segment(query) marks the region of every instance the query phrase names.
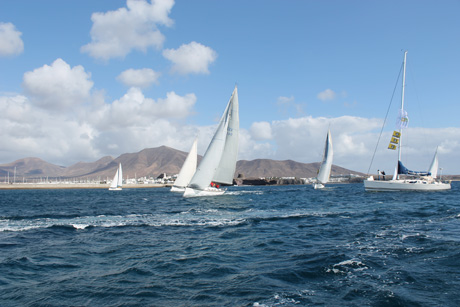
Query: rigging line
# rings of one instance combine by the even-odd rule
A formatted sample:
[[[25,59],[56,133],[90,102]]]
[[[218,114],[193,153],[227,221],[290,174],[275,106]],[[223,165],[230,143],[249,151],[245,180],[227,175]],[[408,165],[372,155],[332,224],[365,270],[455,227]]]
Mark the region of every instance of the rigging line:
[[[401,73],[402,72],[404,63],[402,63],[401,66],[395,85],[390,101],[382,126],[377,142],[371,161],[367,172],[367,175],[369,175],[377,149],[382,135],[383,131],[390,109],[398,84]]]

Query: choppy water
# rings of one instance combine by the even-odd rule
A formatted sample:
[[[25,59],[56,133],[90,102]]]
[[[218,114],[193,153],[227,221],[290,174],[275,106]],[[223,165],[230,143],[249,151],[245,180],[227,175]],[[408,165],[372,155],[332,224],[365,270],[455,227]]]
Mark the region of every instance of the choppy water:
[[[209,198],[184,198],[165,189],[125,189],[121,191],[91,190],[42,190],[0,191],[0,306],[275,306],[363,306],[460,306],[460,184],[454,183],[451,192],[366,193],[360,184],[332,185],[324,190],[314,190],[309,186],[253,187],[232,187],[228,196]]]

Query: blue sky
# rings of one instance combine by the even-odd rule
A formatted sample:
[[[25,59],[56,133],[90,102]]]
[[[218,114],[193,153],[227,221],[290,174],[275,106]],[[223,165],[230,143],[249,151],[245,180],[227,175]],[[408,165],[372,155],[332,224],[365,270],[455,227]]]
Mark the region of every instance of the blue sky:
[[[359,171],[367,172],[400,68],[404,50],[408,50],[406,106],[410,120],[409,128],[404,131],[405,146],[403,159],[408,168],[426,170],[437,146],[443,173],[460,174],[458,159],[460,143],[459,112],[460,24],[457,14],[460,10],[460,1],[272,1],[268,0],[120,1],[116,0],[46,1],[4,0],[0,5],[0,164],[35,155],[51,163],[68,166],[79,161],[94,161],[105,155],[117,156],[123,153],[164,145],[186,151],[198,134],[200,154],[205,151],[216,124],[236,83],[239,91],[241,132],[239,159],[267,158],[281,160],[290,159],[302,162],[318,162],[321,158],[327,128],[331,129],[334,146],[334,164]],[[386,149],[397,115],[401,88],[399,84],[371,171],[394,168],[395,153]]]

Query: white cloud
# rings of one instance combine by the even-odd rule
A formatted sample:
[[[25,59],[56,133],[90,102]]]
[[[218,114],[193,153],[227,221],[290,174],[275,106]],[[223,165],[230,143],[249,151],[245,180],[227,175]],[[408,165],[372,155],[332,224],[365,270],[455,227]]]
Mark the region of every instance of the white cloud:
[[[127,8],[120,8],[115,11],[109,11],[105,13],[94,13],[91,18],[93,25],[91,31],[92,42],[82,47],[81,51],[87,53],[91,56],[98,59],[107,60],[118,57],[124,57],[134,49],[146,52],[147,48],[154,47],[161,50],[165,39],[164,36],[158,29],[157,25],[170,26],[174,23],[168,16],[174,4],[174,0],[154,0],[150,3],[144,0],[127,0]]]
[[[253,139],[258,140],[268,140],[272,139],[272,132],[270,123],[266,122],[255,122],[251,125],[250,130],[250,134]]]
[[[0,159],[3,163],[30,156],[39,157],[49,162],[67,166],[79,161],[94,161],[105,155],[117,156],[123,153],[139,151],[145,148],[165,145],[188,151],[189,140],[194,138],[202,128],[194,126],[184,126],[184,119],[193,114],[196,97],[193,93],[182,96],[170,91],[162,98],[153,99],[146,97],[139,88],[132,87],[118,100],[106,102],[103,92],[91,91],[93,83],[82,66],[71,67],[60,58],[50,65],[46,65],[24,74],[24,87],[28,96],[13,94],[0,96],[0,145],[2,149]]]
[[[322,101],[327,101],[334,100],[336,96],[336,94],[333,90],[329,89],[326,89],[318,94],[317,97],[319,99]]]
[[[69,109],[76,105],[80,105],[88,101],[93,83],[90,79],[90,73],[86,73],[83,67],[79,65],[72,68],[63,59],[57,59],[50,66],[45,65],[30,72],[25,72],[23,80],[23,85],[27,93],[29,93],[33,101],[38,106],[50,110]]]
[[[23,52],[24,48],[24,44],[21,38],[22,33],[18,31],[12,23],[0,23],[0,56],[4,56],[17,55]]]
[[[294,97],[293,96],[289,97],[280,96],[279,98],[278,96],[277,102],[279,105],[288,104],[294,101]]]
[[[122,72],[117,78],[120,81],[124,84],[131,87],[147,88],[154,83],[157,83],[158,78],[160,77],[160,73],[156,72],[151,69],[145,68],[143,69],[129,69]]]
[[[217,53],[212,49],[199,43],[195,42],[190,43],[181,45],[178,49],[165,49],[163,52],[163,56],[172,62],[173,62],[172,72],[178,73],[183,75],[192,73],[197,74],[209,74],[208,66],[215,61],[217,57]]]
[[[184,96],[180,96],[173,92],[167,93],[166,98],[162,98],[155,100],[150,98],[146,98],[140,89],[136,88],[130,88],[124,96],[110,104],[106,104],[93,110],[87,114],[87,120],[100,131],[111,131],[118,129],[129,129],[133,127],[144,127],[149,126],[161,119],[165,120],[182,119],[190,115],[197,98],[194,94],[188,94]],[[164,130],[160,125],[160,130]]]
[[[117,156],[127,152],[134,152],[147,148],[165,145],[184,150],[188,150],[193,139],[201,130],[206,131],[210,129],[193,126],[184,126],[182,119],[191,115],[196,99],[194,94],[180,96],[173,92],[167,93],[165,98],[156,99],[146,98],[138,88],[131,88],[123,97],[110,103],[100,101],[93,105],[81,105],[79,112],[69,112],[57,109],[53,114],[39,107],[24,95],[0,96],[0,145],[2,149],[0,159],[3,163],[30,156],[38,157],[50,162],[67,166],[79,161],[94,161],[105,155]],[[204,135],[211,139],[212,131]],[[202,147],[208,146],[202,142]]]
[[[83,160],[92,161],[101,154],[93,149],[91,145],[89,136],[93,135],[93,130],[90,126],[74,117],[70,117],[60,114],[52,114],[34,106],[27,97],[20,95],[6,96],[0,97],[0,124],[2,128],[0,131],[0,146],[2,150],[1,160],[10,162],[21,158],[30,157],[38,157],[51,162],[65,164],[69,161],[75,161]]]

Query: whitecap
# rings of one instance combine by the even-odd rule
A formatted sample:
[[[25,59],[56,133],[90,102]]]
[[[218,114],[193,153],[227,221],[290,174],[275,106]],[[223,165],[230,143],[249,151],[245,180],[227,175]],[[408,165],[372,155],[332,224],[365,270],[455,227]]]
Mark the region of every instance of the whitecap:
[[[88,227],[89,227],[89,225],[83,224],[72,224],[73,227],[77,229],[84,229]]]

